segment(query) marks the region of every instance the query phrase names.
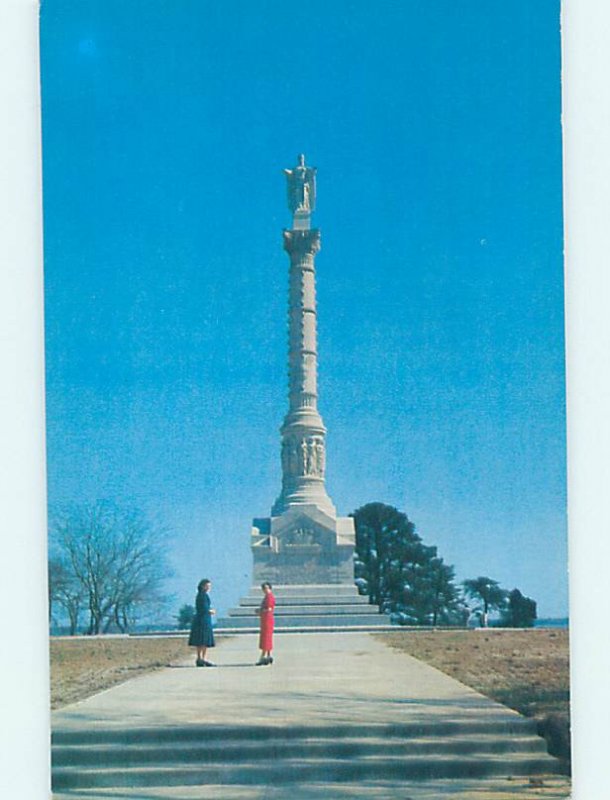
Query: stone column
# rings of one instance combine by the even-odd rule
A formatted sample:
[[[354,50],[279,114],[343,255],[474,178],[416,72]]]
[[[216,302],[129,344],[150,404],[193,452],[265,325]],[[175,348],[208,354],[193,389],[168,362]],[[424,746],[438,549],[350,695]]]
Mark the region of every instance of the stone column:
[[[310,229],[309,222],[315,196],[314,171],[304,166],[304,158],[300,157],[298,167],[286,174],[299,176],[299,168],[305,175],[305,192],[302,186],[293,187],[289,178],[289,202],[297,195],[302,201],[294,200],[291,209],[294,213],[292,230],[284,230],[284,248],[290,257],[289,291],[289,409],[281,429],[282,445],[282,491],[272,510],[272,515],[277,516],[297,505],[314,505],[333,516],[337,513],[326,492],[324,480],[325,468],[325,428],[317,408],[317,335],[315,277],[315,256],[320,248],[320,232],[316,229]],[[307,170],[311,173],[309,189],[307,178]]]

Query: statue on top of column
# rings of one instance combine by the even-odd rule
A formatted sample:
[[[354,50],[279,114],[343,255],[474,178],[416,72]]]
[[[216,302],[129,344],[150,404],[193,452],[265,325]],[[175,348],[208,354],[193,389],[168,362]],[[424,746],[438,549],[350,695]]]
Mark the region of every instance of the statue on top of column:
[[[315,180],[316,168],[305,166],[305,155],[298,155],[298,164],[292,169],[283,169],[287,179],[288,207],[293,214],[310,214],[315,208]]]

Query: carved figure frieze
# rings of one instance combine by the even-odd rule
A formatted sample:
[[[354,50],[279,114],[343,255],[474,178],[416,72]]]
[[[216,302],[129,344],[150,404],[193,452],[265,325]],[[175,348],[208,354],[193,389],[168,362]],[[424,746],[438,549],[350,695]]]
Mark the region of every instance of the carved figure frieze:
[[[325,448],[323,442],[318,439],[314,441],[315,459],[315,466],[316,472],[320,477],[324,477],[325,467]]]
[[[283,537],[283,544],[294,546],[305,546],[319,544],[319,537],[314,529],[306,527],[300,527],[292,530]]]
[[[281,458],[283,473],[293,476],[302,476],[323,477],[325,469],[325,446],[322,438],[316,436],[300,439],[289,437],[285,438],[282,443]]]

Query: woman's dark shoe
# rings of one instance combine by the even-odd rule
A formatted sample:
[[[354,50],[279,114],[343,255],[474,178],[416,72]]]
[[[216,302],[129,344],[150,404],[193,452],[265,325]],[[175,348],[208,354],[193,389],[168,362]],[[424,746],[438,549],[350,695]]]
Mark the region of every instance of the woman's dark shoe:
[[[267,665],[269,663],[267,659],[265,658],[261,658],[254,664],[257,666],[263,665]]]
[[[274,659],[272,658],[274,657],[269,657],[267,660],[267,664],[273,664]]]
[[[216,667],[216,664],[212,662],[207,661],[203,661],[203,666],[208,667]]]
[[[197,659],[196,662],[196,667],[204,667],[205,665],[205,661],[201,659]]]

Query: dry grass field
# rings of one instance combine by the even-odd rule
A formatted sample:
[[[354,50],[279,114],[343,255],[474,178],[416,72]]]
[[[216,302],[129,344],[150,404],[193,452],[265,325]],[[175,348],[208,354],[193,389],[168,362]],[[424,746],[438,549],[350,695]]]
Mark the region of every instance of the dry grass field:
[[[540,732],[547,738],[551,752],[569,762],[569,635],[566,629],[531,629],[522,630],[490,629],[443,631],[426,630],[393,632],[378,635],[389,645],[424,661],[487,696],[539,721]]]
[[[50,639],[51,706],[55,708],[80,700],[136,676],[188,658],[191,650],[186,644],[186,636],[172,638],[84,637]]]

